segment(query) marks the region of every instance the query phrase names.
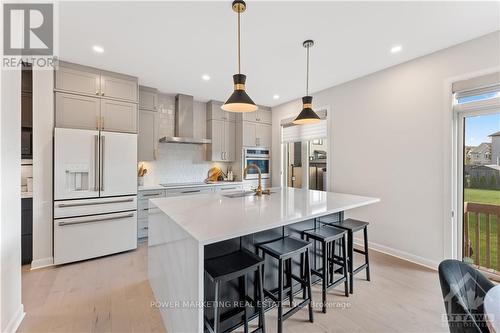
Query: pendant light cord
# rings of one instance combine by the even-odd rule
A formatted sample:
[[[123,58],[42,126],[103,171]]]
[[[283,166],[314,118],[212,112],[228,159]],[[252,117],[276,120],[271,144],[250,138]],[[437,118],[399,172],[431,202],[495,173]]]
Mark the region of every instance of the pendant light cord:
[[[309,96],[308,92],[309,90],[309,48],[311,47],[307,46],[307,56],[306,73],[306,96]]]
[[[238,50],[237,54],[238,60],[238,74],[241,74],[241,70],[240,47],[240,13],[238,10],[237,23],[238,27],[237,28],[237,38]]]

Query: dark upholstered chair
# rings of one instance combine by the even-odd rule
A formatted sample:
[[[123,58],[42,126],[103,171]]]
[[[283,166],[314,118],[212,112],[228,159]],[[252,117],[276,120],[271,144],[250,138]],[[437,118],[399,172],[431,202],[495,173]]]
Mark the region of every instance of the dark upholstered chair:
[[[481,272],[469,265],[461,261],[455,260],[445,260],[439,264],[439,277],[446,311],[448,318],[448,324],[451,333],[472,333],[489,332],[485,321],[483,303],[486,294],[494,285]]]

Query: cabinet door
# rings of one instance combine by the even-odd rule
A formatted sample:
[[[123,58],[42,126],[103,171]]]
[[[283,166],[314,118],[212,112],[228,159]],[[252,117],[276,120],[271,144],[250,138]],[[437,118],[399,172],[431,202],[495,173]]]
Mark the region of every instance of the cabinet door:
[[[248,122],[244,121],[243,124],[243,146],[248,147],[252,147],[256,146],[256,124],[251,122]]]
[[[137,133],[137,105],[133,103],[105,99],[101,99],[101,129],[108,131],[124,132]]]
[[[57,92],[55,99],[56,106],[55,111],[55,126],[58,127],[84,129],[99,129],[100,103],[100,99],[98,98],[71,94],[61,93]]]
[[[156,117],[157,113],[153,111],[141,110],[139,112],[138,141],[138,161],[151,161],[156,159],[155,155],[157,142]]]
[[[271,125],[265,124],[257,124],[256,127],[256,145],[260,147],[271,147],[271,140],[272,142],[271,135]]]
[[[211,146],[211,152],[210,156],[212,161],[223,161],[224,155],[223,157],[224,147],[224,121],[218,120],[211,120],[207,122],[208,130],[208,134],[212,141]]]
[[[101,131],[100,140],[100,197],[124,195],[132,195],[137,193],[137,134],[107,132]]]
[[[101,96],[120,99],[129,101],[133,102],[137,102],[138,88],[137,81],[132,79],[117,77],[106,75],[101,75]]]
[[[144,89],[140,88],[139,91],[139,108],[142,109],[153,111],[157,111],[158,109],[158,96],[157,92],[152,89]]]
[[[64,65],[60,65],[59,69],[56,70],[55,87],[56,89],[70,92],[93,95],[100,95],[100,74],[96,71],[88,71],[74,67],[68,67]]]
[[[231,162],[235,160],[235,143],[236,137],[235,128],[235,124],[234,122],[224,121],[224,150],[223,148],[224,156],[224,160],[227,161]]]
[[[272,116],[271,111],[270,111],[262,109],[258,111],[256,120],[261,123],[270,124],[272,123]]]
[[[253,122],[257,121],[258,116],[257,115],[258,111],[259,112],[258,110],[254,112],[248,112],[242,113],[242,117],[243,121],[248,121]]]

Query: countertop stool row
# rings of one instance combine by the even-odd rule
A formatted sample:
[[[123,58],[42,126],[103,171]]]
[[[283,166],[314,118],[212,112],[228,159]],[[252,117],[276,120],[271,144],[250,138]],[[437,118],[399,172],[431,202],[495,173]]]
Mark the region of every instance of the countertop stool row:
[[[339,221],[335,214],[329,217],[317,219],[314,224],[314,228],[302,232],[302,239],[291,236],[286,236],[267,242],[256,245],[257,255],[244,249],[205,261],[205,272],[214,285],[214,312],[213,320],[205,319],[205,326],[208,331],[214,333],[229,332],[243,325],[245,333],[249,330],[250,306],[254,307],[258,317],[258,328],[252,332],[265,332],[264,302],[265,296],[277,307],[278,317],[278,333],[283,333],[283,322],[301,309],[307,306],[309,313],[309,321],[313,323],[312,276],[318,277],[322,283],[322,312],[326,314],[327,304],[327,290],[344,283],[345,296],[349,296],[349,292],[353,294],[353,276],[365,268],[367,280],[370,281],[367,230],[368,222],[349,219]],[[221,331],[221,323],[225,320],[221,314],[220,307],[221,283],[238,279],[241,306],[235,308],[231,313],[231,317],[241,316],[241,321],[234,325]],[[264,284],[264,262],[267,255],[277,261],[278,267],[277,273],[278,287],[271,290],[266,288]],[[321,251],[315,251],[321,257],[321,265],[318,269],[311,267],[310,253],[314,242],[319,243]],[[354,249],[353,234],[363,229],[364,239],[364,250]],[[247,275],[256,273],[253,298],[249,297],[247,289]],[[354,251],[364,254],[365,263],[354,270]],[[294,302],[294,282],[298,282],[301,288],[295,291],[302,291],[302,298],[299,303]],[[289,301],[289,308],[285,313],[283,307],[285,301]],[[339,277],[335,279],[335,273],[340,273]],[[292,269],[298,263],[298,269]]]

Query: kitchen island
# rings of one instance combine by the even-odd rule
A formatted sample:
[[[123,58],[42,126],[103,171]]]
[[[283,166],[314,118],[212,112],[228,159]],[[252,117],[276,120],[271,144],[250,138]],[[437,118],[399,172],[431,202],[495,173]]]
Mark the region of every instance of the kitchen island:
[[[274,239],[283,235],[300,236],[301,231],[315,227],[317,217],[328,216],[333,219],[342,220],[344,211],[376,203],[380,199],[347,194],[287,188],[272,191],[271,195],[257,196],[233,196],[226,194],[204,194],[187,197],[160,198],[150,200],[148,263],[149,279],[156,301],[153,305],[159,307],[167,332],[203,332],[204,316],[211,318],[210,310],[205,307],[205,302],[213,299],[213,291],[204,275],[204,260],[245,248],[255,252],[254,244]],[[274,267],[272,262],[266,261],[265,287],[270,288],[275,282],[273,276]],[[223,290],[223,299],[232,300],[237,298],[237,286],[228,283]]]

